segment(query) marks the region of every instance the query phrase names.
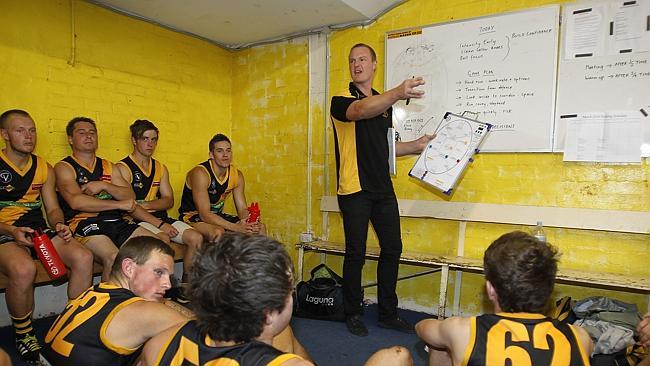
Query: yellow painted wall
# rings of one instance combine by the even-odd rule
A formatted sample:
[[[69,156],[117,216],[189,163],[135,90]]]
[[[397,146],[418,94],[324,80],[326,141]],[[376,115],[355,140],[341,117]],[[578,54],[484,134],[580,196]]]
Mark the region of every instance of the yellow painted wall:
[[[198,162],[207,159],[208,142],[213,132],[231,132],[232,70],[232,53],[205,42],[109,11],[82,1],[62,1],[38,0],[30,1],[9,0],[0,2],[0,110],[22,108],[32,114],[38,129],[37,151],[52,164],[70,153],[65,133],[65,124],[73,117],[81,114],[97,121],[100,147],[97,155],[115,161],[131,152],[128,127],[135,119],[144,118],[153,121],[161,131],[156,157],[168,166],[178,205],[186,172]],[[72,29],[77,40],[72,42]],[[175,209],[169,212],[176,215]]]
[[[307,195],[306,176],[307,160],[308,92],[308,43],[304,37],[292,41],[257,47],[238,52],[234,55],[234,67],[232,102],[232,135],[234,154],[234,162],[242,171],[246,180],[246,194],[248,202],[259,201],[262,217],[271,236],[291,246],[297,242],[298,234],[306,229],[306,209]]]
[[[406,199],[589,208],[647,211],[650,198],[648,183],[649,166],[646,161],[641,165],[625,166],[564,163],[561,154],[540,153],[478,154],[451,198],[446,197],[406,176],[415,158],[400,158],[398,164],[398,176],[393,181],[398,198]],[[384,50],[384,38],[387,31],[482,16],[558,3],[554,1],[527,0],[515,1],[482,0],[464,1],[445,1],[411,0],[387,13],[372,25],[333,32],[330,41],[330,94],[345,88],[350,80],[347,59],[350,47],[359,41],[373,46],[378,55],[378,65],[374,83],[375,90],[383,90]],[[548,240],[559,247],[562,253],[561,266],[566,268],[599,270],[627,274],[650,276],[647,263],[650,253],[650,236],[546,228]],[[443,254],[456,254],[458,238],[458,224],[452,221],[402,218],[402,233],[405,250],[426,251]],[[401,304],[414,308],[428,308],[437,303],[438,275],[423,279],[412,279],[398,283],[398,293]],[[531,230],[523,226],[468,223],[465,238],[465,255],[481,259],[485,248],[501,234],[514,230]],[[490,309],[482,294],[483,280],[481,275],[463,274],[461,292],[461,312],[476,313]],[[637,303],[643,311],[647,306],[647,295],[633,294],[559,285],[556,292],[557,296],[568,294],[581,298],[596,294],[604,294]],[[326,125],[330,140],[328,159],[329,185],[326,194],[335,195],[336,182],[331,125]],[[329,240],[343,241],[341,219],[336,215],[330,215]],[[375,281],[375,261],[367,261],[364,276],[364,282]],[[318,256],[311,253],[308,257],[308,268],[318,261]],[[455,276],[451,275],[449,301],[453,298]],[[413,272],[417,269],[402,265],[400,275]],[[329,259],[330,263],[337,269],[341,268],[339,259]],[[376,245],[376,239],[371,232],[370,244]],[[371,295],[376,294],[372,288],[365,292]]]

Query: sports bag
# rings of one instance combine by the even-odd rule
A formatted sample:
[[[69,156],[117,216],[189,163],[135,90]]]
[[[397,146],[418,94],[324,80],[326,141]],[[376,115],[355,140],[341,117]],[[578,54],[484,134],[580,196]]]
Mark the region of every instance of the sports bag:
[[[344,321],[345,315],[343,299],[342,278],[332,270],[324,264],[320,264],[311,270],[311,279],[307,281],[302,281],[297,284],[294,296],[294,316],[323,320]]]

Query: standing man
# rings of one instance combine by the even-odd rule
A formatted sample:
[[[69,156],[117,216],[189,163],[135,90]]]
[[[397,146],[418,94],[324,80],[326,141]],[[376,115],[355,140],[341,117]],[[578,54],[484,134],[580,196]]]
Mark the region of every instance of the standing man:
[[[156,148],[159,136],[159,131],[153,123],[147,120],[136,120],[130,127],[133,150],[132,154],[126,157],[116,164],[125,180],[130,183],[135,195],[136,202],[146,212],[142,213],[138,224],[156,234],[164,232],[175,242],[187,246],[183,260],[183,268],[182,283],[187,282],[187,273],[191,267],[194,254],[201,246],[203,241],[203,236],[186,223],[170,218],[166,212],[174,205],[174,197],[173,190],[170,184],[168,171],[165,165],[152,158]]]
[[[0,153],[0,271],[8,277],[5,299],[15,332],[17,350],[21,357],[27,361],[38,361],[40,346],[36,338],[32,327],[31,318],[34,301],[33,283],[36,275],[36,267],[33,260],[33,244],[29,235],[34,233],[34,229],[44,229],[66,266],[70,268],[67,292],[70,299],[74,299],[91,285],[92,271],[92,254],[73,238],[70,229],[64,222],[63,213],[57,201],[53,168],[42,158],[32,154],[35,147],[37,138],[35,124],[29,114],[22,110],[9,110],[0,115],[0,132],[5,142],[5,147]],[[43,217],[42,205],[44,206],[50,230]]]
[[[398,101],[410,98],[421,98],[425,92],[414,88],[424,84],[424,80],[420,77],[405,80],[402,84],[381,94],[371,88],[377,64],[375,51],[367,44],[356,44],[351,49],[349,56],[349,70],[352,78],[347,91],[331,99],[331,113],[335,134],[338,188],[338,202],[343,218],[346,248],[343,270],[343,288],[347,327],[352,334],[366,336],[368,331],[360,316],[362,308],[361,275],[364,262],[369,220],[376,231],[381,249],[377,270],[379,313],[379,326],[413,334],[413,326],[398,316],[396,286],[399,263],[402,247],[398,205],[389,174],[387,131],[392,125],[392,105]],[[417,140],[396,144],[396,156],[420,153],[433,136],[425,135]]]
[[[581,366],[590,364],[589,357],[593,351],[593,343],[588,333],[580,327],[563,323],[555,319],[548,318],[544,314],[554,287],[557,270],[557,249],[523,232],[515,231],[501,236],[489,246],[484,255],[484,266],[487,296],[494,306],[495,314],[486,314],[474,317],[452,317],[444,320],[428,319],[419,322],[416,326],[418,336],[427,344],[438,350],[446,350],[453,365],[560,365]],[[429,365],[449,364],[449,359],[438,351],[431,349]]]
[[[266,227],[260,221],[249,223],[245,222],[248,215],[245,194],[245,186],[243,174],[232,164],[232,152],[230,139],[222,134],[217,134],[209,141],[209,160],[203,162],[188,172],[179,209],[180,219],[191,225],[204,236],[205,241],[215,242],[224,230],[254,234],[266,234]],[[225,201],[232,192],[237,215],[230,215],[223,212]]]
[[[106,281],[119,247],[129,238],[135,236],[156,236],[153,233],[123,218],[123,213],[133,213],[136,209],[135,195],[128,183],[110,161],[97,157],[98,140],[95,122],[88,117],[74,117],[66,126],[68,141],[72,149],[72,155],[65,158],[55,165],[58,192],[62,198],[60,202],[67,222],[75,235],[81,238],[81,242],[92,251],[97,261],[103,264],[102,280]]]

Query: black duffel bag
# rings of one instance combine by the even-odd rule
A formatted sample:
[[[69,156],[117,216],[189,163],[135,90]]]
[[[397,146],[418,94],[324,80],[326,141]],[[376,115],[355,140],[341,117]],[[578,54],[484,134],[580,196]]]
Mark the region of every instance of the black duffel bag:
[[[300,317],[323,320],[344,321],[345,315],[343,299],[342,278],[323,263],[311,270],[311,279],[307,281],[302,281],[297,284],[294,296],[294,315]]]

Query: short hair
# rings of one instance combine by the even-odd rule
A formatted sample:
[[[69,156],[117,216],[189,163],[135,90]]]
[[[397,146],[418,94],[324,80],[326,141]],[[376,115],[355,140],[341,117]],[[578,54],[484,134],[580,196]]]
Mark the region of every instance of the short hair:
[[[237,233],[224,233],[216,244],[204,246],[195,257],[193,266],[190,273],[190,281],[188,295],[197,318],[196,323],[201,335],[209,335],[212,339],[222,341],[247,342],[259,336],[263,330],[268,312],[281,311],[285,308],[287,299],[292,290],[293,270],[292,262],[282,244],[266,236]]]
[[[95,121],[90,118],[86,117],[74,117],[67,123],[66,128],[66,132],[67,136],[72,136],[76,123],[81,122],[86,122],[91,124],[96,130],[96,125]]]
[[[210,140],[209,145],[209,151],[213,151],[214,148],[217,142],[227,141],[229,144],[233,145],[232,144],[229,138],[223,134],[219,133],[215,135],[214,135],[212,139]]]
[[[504,312],[520,312],[543,313],[548,303],[554,287],[558,264],[558,252],[555,247],[524,232],[515,231],[503,235],[494,241],[486,250],[484,256],[484,264],[485,276],[495,289],[498,296],[498,304]]]
[[[131,135],[136,140],[141,138],[146,131],[153,130],[159,135],[159,130],[153,123],[148,120],[138,119],[130,125],[130,129]]]
[[[377,59],[376,53],[372,47],[364,43],[357,43],[351,47],[350,52],[354,49],[356,48],[363,47],[367,48],[370,52],[372,61],[376,61]]]
[[[170,246],[160,239],[156,237],[146,236],[136,236],[126,241],[120,248],[111,268],[111,276],[121,275],[121,268],[123,260],[128,258],[132,259],[136,264],[141,265],[145,263],[151,256],[152,252],[157,251],[170,256],[173,258],[175,254],[173,249]]]
[[[0,115],[0,128],[5,129],[7,128],[6,124],[11,116],[14,115],[19,115],[23,117],[26,117],[31,118],[31,116],[26,111],[18,109],[12,109],[4,112]]]

